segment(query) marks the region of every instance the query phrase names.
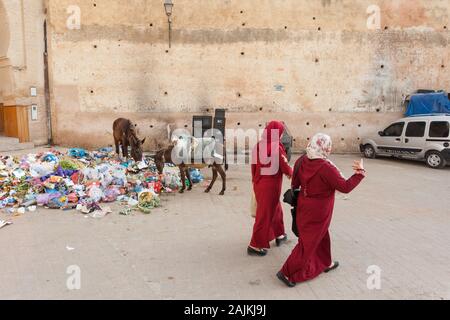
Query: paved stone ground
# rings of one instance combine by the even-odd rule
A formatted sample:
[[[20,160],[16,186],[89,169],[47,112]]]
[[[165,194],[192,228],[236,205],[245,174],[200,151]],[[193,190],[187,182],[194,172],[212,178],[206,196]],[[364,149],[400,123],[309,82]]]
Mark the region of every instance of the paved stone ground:
[[[440,171],[427,168],[424,164],[390,159],[366,160],[369,175],[360,187],[347,197],[338,194],[331,231],[334,258],[341,262],[341,268],[290,289],[283,286],[275,276],[295,244],[293,240],[281,248],[273,248],[265,258],[247,257],[246,248],[250,238],[253,219],[249,216],[250,188],[249,166],[232,166],[228,174],[228,188],[226,196],[217,196],[221,186],[216,185],[211,194],[203,194],[203,185],[199,185],[190,193],[163,196],[163,208],[156,209],[149,215],[120,216],[117,211],[121,206],[114,205],[114,213],[102,219],[87,218],[73,211],[66,212],[40,209],[35,213],[30,213],[10,219],[15,223],[0,230],[0,299],[450,299],[450,167]],[[77,265],[81,270],[81,290],[67,290],[67,267]],[[381,268],[381,290],[369,290],[366,284],[368,277],[367,268],[374,264]],[[352,159],[358,159],[357,154],[332,157],[346,175],[350,175]],[[285,206],[285,220],[288,227],[292,221]],[[10,218],[2,212],[0,219]]]

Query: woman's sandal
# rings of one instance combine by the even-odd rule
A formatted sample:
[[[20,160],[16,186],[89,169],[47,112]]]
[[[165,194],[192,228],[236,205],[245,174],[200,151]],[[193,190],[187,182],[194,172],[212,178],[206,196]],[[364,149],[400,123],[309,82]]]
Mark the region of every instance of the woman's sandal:
[[[249,247],[248,246],[247,251],[248,255],[259,256],[263,256],[267,255],[267,250],[263,249],[259,249],[259,250]]]
[[[327,273],[339,267],[339,263],[338,261],[334,261],[332,266],[327,268],[324,272]]]
[[[288,280],[280,270],[277,274],[278,279],[282,281],[286,286],[291,287],[289,288],[295,287],[296,283],[294,283]]]
[[[277,247],[281,246],[283,242],[287,242],[288,238],[286,234],[282,237],[284,238],[279,239],[278,237],[276,240],[276,245]]]

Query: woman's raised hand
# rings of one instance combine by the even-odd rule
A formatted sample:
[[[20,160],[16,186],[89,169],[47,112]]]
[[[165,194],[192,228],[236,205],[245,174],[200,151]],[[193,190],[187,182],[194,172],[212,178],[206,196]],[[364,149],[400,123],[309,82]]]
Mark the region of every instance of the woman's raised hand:
[[[354,161],[353,168],[356,174],[360,174],[365,175],[365,171],[366,172],[364,168],[363,159],[359,160],[361,161]]]

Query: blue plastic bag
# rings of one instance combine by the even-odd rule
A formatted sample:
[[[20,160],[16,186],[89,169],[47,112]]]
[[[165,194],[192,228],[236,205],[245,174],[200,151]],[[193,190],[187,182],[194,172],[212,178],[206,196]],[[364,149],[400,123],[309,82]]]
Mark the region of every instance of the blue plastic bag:
[[[73,148],[68,151],[68,155],[74,158],[82,158],[86,157],[87,153],[86,150],[78,148]]]
[[[199,183],[204,180],[204,178],[200,171],[201,170],[195,169],[191,169],[190,172],[190,176],[192,183]]]

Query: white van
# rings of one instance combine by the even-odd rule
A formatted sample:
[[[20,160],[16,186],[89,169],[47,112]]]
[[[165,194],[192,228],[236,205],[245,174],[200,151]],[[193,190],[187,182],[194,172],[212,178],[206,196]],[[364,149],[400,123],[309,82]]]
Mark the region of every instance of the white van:
[[[374,158],[379,155],[382,156],[394,156],[400,158],[419,160],[425,160],[428,166],[437,169],[445,167],[450,161],[450,114],[435,114],[437,115],[413,116],[401,119],[393,123],[384,130],[379,132],[376,136],[370,137],[363,139],[360,149],[366,158]]]

